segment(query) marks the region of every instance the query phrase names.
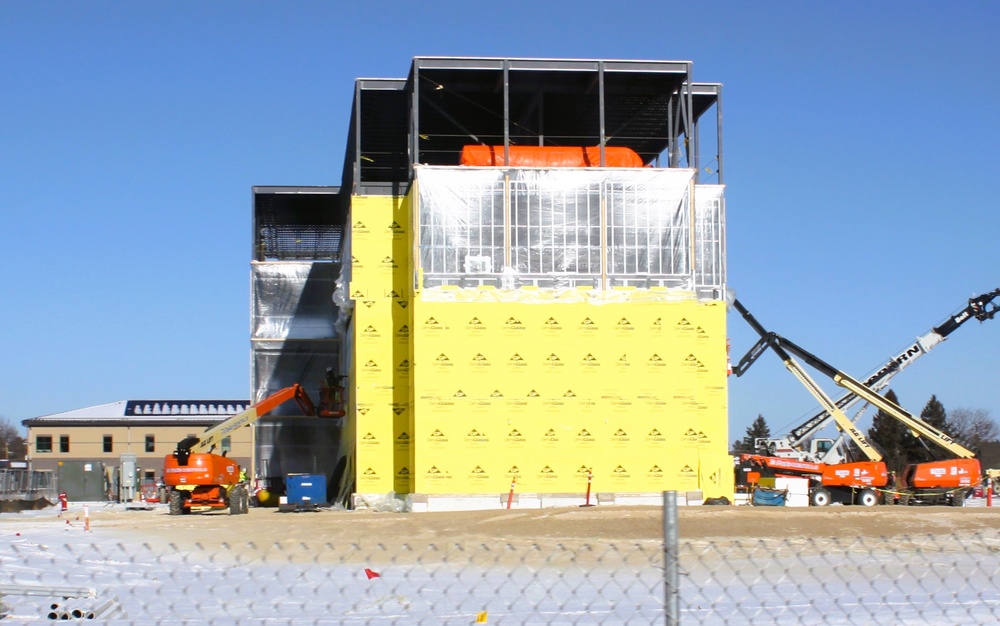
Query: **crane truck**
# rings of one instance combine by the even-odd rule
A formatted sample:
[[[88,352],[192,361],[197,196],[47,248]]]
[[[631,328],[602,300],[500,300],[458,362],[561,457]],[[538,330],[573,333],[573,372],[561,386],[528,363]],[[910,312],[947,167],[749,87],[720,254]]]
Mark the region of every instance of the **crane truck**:
[[[295,400],[304,416],[337,418],[345,415],[341,404],[324,404],[317,410],[302,385],[294,384],[272,394],[241,412],[208,429],[199,436],[187,437],[179,442],[175,451],[164,459],[163,481],[166,488],[170,515],[189,514],[195,509],[229,509],[230,514],[244,514],[248,511],[249,497],[248,485],[241,478],[241,469],[236,461],[214,452],[223,439],[239,428],[251,426],[259,419],[289,400]]]
[[[907,427],[916,436],[921,436],[950,453],[954,458],[911,464],[904,467],[898,483],[893,485],[893,490],[898,496],[899,504],[948,504],[952,506],[963,506],[966,498],[982,478],[981,465],[974,453],[957,442],[950,436],[910,413],[895,403],[786,338],[764,329],[760,324],[738,300],[734,300],[734,306],[775,353],[788,365],[793,354],[846,390],[878,408]],[[856,428],[851,421],[851,429],[844,429],[853,439]],[[812,496],[814,504],[819,504],[815,491]],[[834,414],[840,427],[844,428],[842,421]],[[859,445],[863,452],[869,455],[869,451]]]
[[[943,322],[917,338],[874,371],[863,383],[875,392],[879,392],[886,388],[893,377],[947,338],[967,321],[975,319],[981,323],[995,317],[1000,307],[995,301],[1000,295],[1000,288],[971,298],[965,306],[953,313]],[[800,461],[826,463],[839,463],[847,459],[844,448],[845,438],[842,433],[837,439],[814,437],[832,418],[831,413],[824,408],[790,431],[789,435],[779,438],[759,439],[755,443],[758,453],[763,455],[796,459]],[[742,376],[766,349],[768,340],[762,337],[747,353],[733,369],[733,375]],[[849,392],[836,399],[836,405],[845,412],[862,399],[856,394]],[[868,406],[867,402],[851,420],[855,422]]]

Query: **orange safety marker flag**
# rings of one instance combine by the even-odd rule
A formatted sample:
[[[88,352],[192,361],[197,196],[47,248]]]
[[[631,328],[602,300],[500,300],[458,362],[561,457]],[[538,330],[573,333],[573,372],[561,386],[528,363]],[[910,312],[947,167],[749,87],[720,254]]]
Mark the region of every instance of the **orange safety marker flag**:
[[[488,615],[486,611],[481,612],[477,613],[475,623],[478,624],[483,624],[487,623],[487,619]]]
[[[365,573],[369,580],[374,579],[372,578],[380,577],[380,574],[368,568],[365,568]]]

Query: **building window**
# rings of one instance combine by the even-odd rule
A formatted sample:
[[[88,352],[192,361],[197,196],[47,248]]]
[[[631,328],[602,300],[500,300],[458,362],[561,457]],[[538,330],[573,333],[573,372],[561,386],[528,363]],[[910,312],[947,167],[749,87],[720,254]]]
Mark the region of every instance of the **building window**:
[[[51,436],[36,436],[36,452],[43,453],[51,453],[53,440]]]
[[[70,441],[69,436],[65,435],[61,435],[59,441],[60,453],[69,453],[70,449]]]
[[[220,451],[223,456],[226,456],[231,450],[231,442],[230,437],[226,437],[221,440],[220,445]]]
[[[155,452],[155,439],[154,435],[145,435],[145,452]]]
[[[113,450],[113,437],[110,435],[103,435],[103,453],[111,453]]]

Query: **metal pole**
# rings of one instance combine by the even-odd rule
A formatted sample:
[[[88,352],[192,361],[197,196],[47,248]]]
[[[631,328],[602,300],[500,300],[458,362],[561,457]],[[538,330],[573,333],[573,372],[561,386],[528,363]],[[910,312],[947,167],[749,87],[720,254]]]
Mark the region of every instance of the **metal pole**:
[[[679,597],[679,578],[677,516],[677,493],[672,491],[664,491],[663,496],[663,518],[665,590],[665,625],[670,626],[677,626],[680,622]]]

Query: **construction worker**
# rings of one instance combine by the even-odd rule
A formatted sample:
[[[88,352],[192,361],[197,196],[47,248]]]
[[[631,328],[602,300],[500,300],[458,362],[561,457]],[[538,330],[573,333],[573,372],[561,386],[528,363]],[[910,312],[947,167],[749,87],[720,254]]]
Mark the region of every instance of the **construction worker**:
[[[332,399],[332,390],[338,383],[333,367],[327,367],[325,376],[322,382],[321,389],[321,402],[323,410],[330,410]]]

